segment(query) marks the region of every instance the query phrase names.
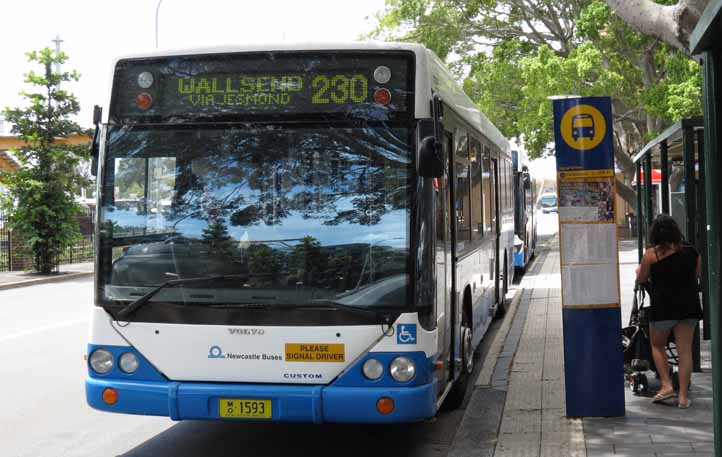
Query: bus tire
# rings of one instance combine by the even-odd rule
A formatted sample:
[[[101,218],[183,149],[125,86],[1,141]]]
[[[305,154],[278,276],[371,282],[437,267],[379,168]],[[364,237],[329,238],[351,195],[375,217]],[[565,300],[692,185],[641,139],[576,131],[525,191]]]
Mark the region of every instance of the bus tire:
[[[453,385],[444,401],[443,406],[444,410],[453,410],[461,407],[465,398],[469,383],[470,378],[474,368],[474,359],[473,336],[471,321],[471,317],[467,311],[465,311],[462,320],[462,336],[461,340],[463,348],[462,351],[462,371],[459,377],[455,380]]]

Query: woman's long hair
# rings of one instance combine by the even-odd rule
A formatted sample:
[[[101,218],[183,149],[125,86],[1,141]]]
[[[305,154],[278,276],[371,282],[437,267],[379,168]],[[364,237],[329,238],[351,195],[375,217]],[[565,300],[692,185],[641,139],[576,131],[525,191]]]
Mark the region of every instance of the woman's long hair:
[[[667,247],[680,244],[683,240],[683,236],[676,221],[670,216],[663,214],[656,217],[648,232],[648,243],[650,247],[661,245]]]

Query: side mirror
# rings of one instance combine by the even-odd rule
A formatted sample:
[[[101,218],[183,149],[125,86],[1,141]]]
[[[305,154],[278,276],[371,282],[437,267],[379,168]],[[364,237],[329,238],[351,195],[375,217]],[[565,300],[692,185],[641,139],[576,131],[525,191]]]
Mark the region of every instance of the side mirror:
[[[93,114],[93,122],[95,129],[92,141],[90,146],[91,158],[91,173],[93,176],[97,176],[98,163],[99,159],[99,132],[100,124],[102,116],[102,108],[95,104]]]
[[[420,176],[427,178],[435,178],[442,177],[444,173],[444,165],[438,153],[442,145],[432,136],[426,136],[421,140],[419,148],[419,164],[418,171]]]

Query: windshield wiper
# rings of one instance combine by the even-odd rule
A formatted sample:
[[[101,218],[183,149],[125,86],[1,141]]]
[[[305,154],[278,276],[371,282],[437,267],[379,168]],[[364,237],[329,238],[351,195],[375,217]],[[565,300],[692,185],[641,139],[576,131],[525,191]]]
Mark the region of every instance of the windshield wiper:
[[[159,292],[167,287],[198,282],[203,282],[219,280],[233,279],[248,278],[249,275],[215,275],[191,278],[184,278],[168,280],[122,308],[116,315],[116,320],[121,320],[126,318],[148,302]]]
[[[341,303],[328,299],[320,299],[308,304],[292,305],[284,305],[283,308],[304,309],[323,308],[341,310],[361,315],[378,319],[383,319],[384,323],[389,324],[391,323],[391,314],[390,310],[384,310],[384,311],[369,309],[364,307],[349,305]]]

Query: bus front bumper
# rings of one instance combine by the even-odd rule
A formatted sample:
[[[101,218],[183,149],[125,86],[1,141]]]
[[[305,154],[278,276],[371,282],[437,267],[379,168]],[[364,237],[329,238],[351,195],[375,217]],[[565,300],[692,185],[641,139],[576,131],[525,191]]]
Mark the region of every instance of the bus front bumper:
[[[174,420],[196,419],[239,420],[324,423],[322,422],[374,423],[418,422],[434,416],[436,412],[436,382],[412,387],[345,387],[302,385],[285,385],[136,381],[86,377],[86,398],[89,405],[96,409],[110,412],[145,415],[167,416]],[[272,419],[228,419],[220,417],[219,408],[220,399],[255,399],[272,400]],[[395,409],[385,416],[377,411],[376,404],[380,397],[389,397],[394,401]],[[108,388],[116,389],[117,401],[111,405],[103,401],[103,391]]]

